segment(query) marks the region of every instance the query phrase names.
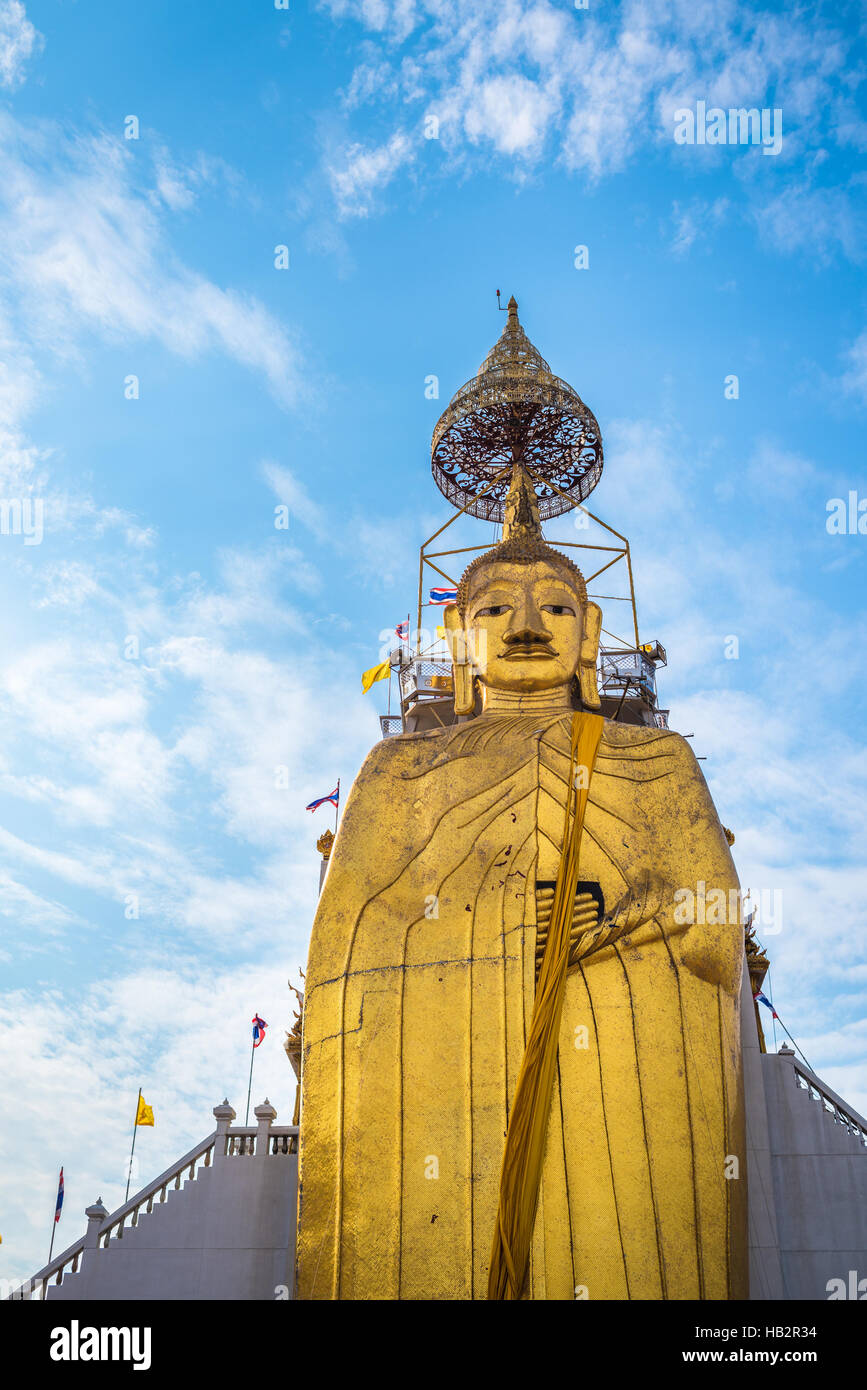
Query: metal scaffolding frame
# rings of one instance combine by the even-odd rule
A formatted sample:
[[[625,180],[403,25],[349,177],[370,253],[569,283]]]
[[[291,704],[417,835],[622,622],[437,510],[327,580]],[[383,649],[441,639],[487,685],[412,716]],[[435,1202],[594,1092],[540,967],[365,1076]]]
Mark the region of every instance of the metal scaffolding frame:
[[[627,538],[560,489],[549,479],[543,478],[525,463],[525,470],[533,480],[557,491],[568,503],[571,510],[578,506],[587,517],[621,542],[620,546],[595,545],[588,543],[557,541],[552,543],[552,548],[575,549],[581,551],[609,553],[612,557],[585,578],[589,598],[630,603],[636,650],[640,645],[634,584],[629,543]],[[416,655],[420,656],[423,597],[426,566],[455,589],[459,581],[433,561],[444,560],[452,556],[466,556],[491,549],[491,545],[467,546],[450,550],[432,551],[428,549],[459,517],[470,512],[470,502],[446,522],[420,546],[416,643]],[[621,561],[625,561],[630,595],[589,594],[589,584]],[[498,473],[477,496],[482,496],[510,473],[512,465],[508,465]],[[623,648],[630,649],[629,641],[603,627],[603,632]]]

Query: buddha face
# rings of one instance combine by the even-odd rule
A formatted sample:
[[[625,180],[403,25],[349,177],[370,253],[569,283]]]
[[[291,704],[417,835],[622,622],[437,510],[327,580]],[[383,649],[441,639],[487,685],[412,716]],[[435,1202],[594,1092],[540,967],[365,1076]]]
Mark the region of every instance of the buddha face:
[[[584,614],[579,594],[563,570],[543,559],[530,564],[493,563],[480,569],[471,577],[466,607],[465,624],[469,654],[481,682],[488,687],[521,692],[551,689],[569,684],[578,669],[584,625]]]

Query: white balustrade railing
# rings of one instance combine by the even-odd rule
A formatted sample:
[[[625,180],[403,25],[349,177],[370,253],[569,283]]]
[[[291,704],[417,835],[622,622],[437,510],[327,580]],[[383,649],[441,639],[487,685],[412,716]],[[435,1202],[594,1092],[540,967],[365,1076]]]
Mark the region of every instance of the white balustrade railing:
[[[200,1167],[208,1168],[222,1159],[238,1156],[262,1156],[297,1153],[298,1126],[273,1126],[276,1112],[267,1101],[256,1109],[258,1124],[254,1126],[233,1126],[235,1112],[227,1101],[214,1109],[218,1127],[173,1165],[113,1212],[109,1214],[100,1202],[87,1210],[88,1226],[85,1235],[54,1258],[11,1295],[11,1299],[45,1299],[48,1284],[53,1280],[59,1286],[65,1274],[78,1273],[82,1252],[88,1248],[107,1247],[111,1239],[122,1240],[125,1229],[136,1226],[141,1216],[152,1212],[155,1204],[165,1203],[168,1192],[181,1189],[182,1181],[194,1180]]]
[[[860,1115],[844,1104],[840,1097],[803,1065],[789,1057],[792,1062],[796,1085],[806,1090],[813,1100],[817,1101],[836,1123],[841,1125],[867,1148],[867,1124]]]

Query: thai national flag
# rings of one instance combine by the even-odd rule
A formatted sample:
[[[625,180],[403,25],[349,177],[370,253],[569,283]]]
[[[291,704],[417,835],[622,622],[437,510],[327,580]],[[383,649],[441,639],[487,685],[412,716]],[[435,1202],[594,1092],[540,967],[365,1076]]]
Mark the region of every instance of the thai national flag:
[[[253,1048],[258,1047],[265,1036],[265,1031],[268,1024],[257,1015],[252,1018],[253,1028],[252,1032],[253,1040]]]
[[[448,605],[456,602],[457,594],[457,589],[453,588],[431,588],[429,592],[430,605]]]
[[[409,621],[406,620],[398,624],[395,630],[396,634],[401,641],[409,641]]]
[[[771,1011],[774,1018],[778,1020],[778,1016],[772,1004],[761,991],[756,991],[754,995],[754,999],[766,1005]]]
[[[339,784],[332,792],[326,796],[321,797],[313,801],[306,806],[307,811],[314,811],[323,804],[330,803],[337,807],[339,798]]]
[[[61,1168],[59,1178],[59,1183],[56,1203],[55,1218],[55,1223],[59,1222],[64,1198],[64,1185],[63,1168]]]

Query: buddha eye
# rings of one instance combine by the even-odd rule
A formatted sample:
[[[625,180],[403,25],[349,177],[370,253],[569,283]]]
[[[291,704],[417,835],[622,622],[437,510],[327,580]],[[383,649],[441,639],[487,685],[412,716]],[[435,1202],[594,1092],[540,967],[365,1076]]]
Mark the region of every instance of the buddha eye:
[[[507,605],[501,604],[497,605],[491,605],[477,611],[476,617],[489,616],[498,616],[507,611]]]
[[[559,604],[547,604],[542,606],[543,611],[551,613],[555,615],[565,615],[574,616],[574,611],[570,606]]]

